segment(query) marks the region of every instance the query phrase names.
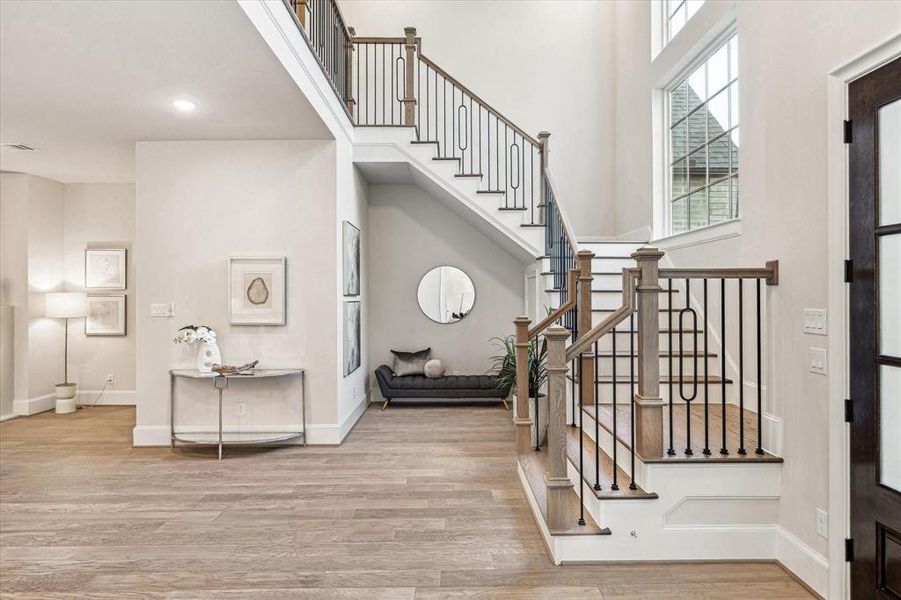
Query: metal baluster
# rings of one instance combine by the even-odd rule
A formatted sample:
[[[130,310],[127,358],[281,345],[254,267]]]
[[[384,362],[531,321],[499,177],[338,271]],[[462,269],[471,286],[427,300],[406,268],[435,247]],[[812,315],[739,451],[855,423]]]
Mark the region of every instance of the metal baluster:
[[[707,336],[709,319],[708,304],[708,281],[705,277],[703,280],[703,298],[704,330],[703,334],[704,394],[704,447],[702,453],[709,456],[711,453],[709,446],[709,403],[708,380],[709,377],[708,340]]]
[[[631,481],[629,487],[630,490],[636,490],[637,486],[635,482],[635,422],[634,418],[635,412],[635,375],[634,371],[635,355],[634,341],[636,337],[634,333],[634,311],[630,316],[630,321],[629,325],[630,333],[630,345],[629,349],[630,357],[630,421],[631,425],[630,430],[630,465]]]
[[[738,380],[739,392],[739,446],[738,453],[741,455],[747,454],[744,445],[744,367],[743,354],[744,350],[743,337],[743,280],[739,277],[738,282],[739,306],[739,374]]]
[[[599,379],[597,376],[600,373],[599,368],[599,344],[597,339],[594,343],[594,372],[596,376],[593,385],[594,385],[595,413],[594,417],[595,427],[595,442],[596,446],[595,459],[595,480],[594,489],[598,491],[602,489],[599,480],[600,444],[599,431],[599,422],[600,418],[599,407]]]
[[[673,439],[673,356],[674,350],[673,346],[672,297],[672,279],[668,279],[667,298],[668,330],[668,391],[669,395],[668,399],[669,411],[668,419],[669,429],[669,446],[666,453],[671,456],[675,454]],[[680,346],[680,356],[681,354],[681,344]]]
[[[696,398],[698,370],[697,363],[697,318],[696,313],[690,306],[690,279],[685,279],[685,308],[680,311],[679,322],[679,341],[680,345],[679,368],[679,389],[680,397],[685,402],[686,418],[686,445],[685,454],[689,456],[693,454],[691,443],[691,402]],[[682,316],[687,313],[693,316],[692,330],[694,362],[692,394],[687,398],[684,393],[685,377],[683,366],[685,354],[683,340],[684,322]]]
[[[721,296],[720,300],[721,304],[721,386],[721,411],[722,445],[720,451],[721,455],[728,455],[727,440],[726,411],[726,314],[725,293],[726,279],[721,277]]]
[[[572,409],[572,418],[571,427],[576,427],[576,399],[577,395],[576,390],[576,365],[575,367],[577,361],[573,360],[570,371],[571,375]],[[575,339],[574,334],[571,339]]]
[[[616,334],[615,331],[611,333],[612,355],[612,378],[613,419],[613,430],[612,441],[613,450],[612,454],[613,466],[613,480],[611,486],[611,490],[619,490],[617,475],[617,448],[618,444],[617,439],[617,389],[618,385],[617,378],[617,370],[616,366],[617,356]],[[630,338],[633,334],[630,331]]]
[[[762,445],[762,351],[761,346],[762,342],[761,335],[761,282],[759,278],[756,281],[756,309],[757,367],[757,447],[754,452],[759,455],[765,454]]]
[[[584,465],[583,438],[584,434],[583,423],[583,411],[580,404],[579,409],[579,476],[580,516],[578,524],[583,527],[586,523],[584,516],[584,503],[581,499],[584,489]],[[577,359],[573,362],[578,364],[579,380],[580,389],[584,382],[582,376],[582,361]]]
[[[387,88],[386,85],[386,67],[385,44],[380,44],[382,51],[382,117],[381,124],[387,123],[385,114],[387,102],[386,99]]]

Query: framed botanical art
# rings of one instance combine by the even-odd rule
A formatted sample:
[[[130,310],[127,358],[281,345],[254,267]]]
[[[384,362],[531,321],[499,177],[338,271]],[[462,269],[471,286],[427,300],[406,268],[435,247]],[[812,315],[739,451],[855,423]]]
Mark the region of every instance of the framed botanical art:
[[[85,319],[85,336],[126,336],[126,294],[113,294],[111,295],[93,295],[87,296],[87,311]]]
[[[230,257],[228,261],[229,269],[229,323],[233,325],[286,325],[286,257]]]
[[[361,303],[358,301],[344,301],[343,359],[344,363],[344,375],[346,376],[350,374],[360,367],[361,361]]]
[[[343,292],[345,296],[360,296],[360,268],[361,260],[360,255],[361,251],[360,244],[360,230],[347,221],[343,221]]]
[[[122,290],[126,289],[126,249],[85,249],[85,289],[93,289]]]

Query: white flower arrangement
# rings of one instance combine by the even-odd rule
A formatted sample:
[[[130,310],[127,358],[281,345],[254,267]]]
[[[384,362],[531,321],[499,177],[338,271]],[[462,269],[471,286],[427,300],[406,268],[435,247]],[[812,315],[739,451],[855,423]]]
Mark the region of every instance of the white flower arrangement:
[[[172,340],[177,344],[182,343],[190,344],[199,342],[202,343],[216,343],[217,336],[214,330],[208,326],[204,325],[199,326],[193,325],[188,325],[179,329],[179,335]]]

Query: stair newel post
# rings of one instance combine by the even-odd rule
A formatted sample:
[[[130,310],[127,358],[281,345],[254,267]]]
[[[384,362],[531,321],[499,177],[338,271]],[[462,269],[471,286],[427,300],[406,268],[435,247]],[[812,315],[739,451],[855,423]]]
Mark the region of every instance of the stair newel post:
[[[529,349],[529,326],[531,322],[526,316],[521,316],[514,319],[515,331],[516,365],[516,401],[514,407],[514,417],[517,453],[522,454],[530,451],[532,435],[532,420],[529,415],[529,398],[530,400],[528,355]]]
[[[659,294],[658,263],[664,253],[650,247],[642,247],[630,256],[637,262],[641,274],[637,288],[638,335],[638,392],[635,397],[635,407],[634,422],[636,451],[645,459],[662,457],[664,448],[663,417],[663,401],[660,395],[659,350]]]
[[[415,104],[416,102],[414,94],[414,57],[416,38],[416,27],[405,27],[405,59],[404,63],[405,69],[404,94],[404,125],[409,126],[415,126]]]
[[[586,335],[592,328],[592,279],[591,268],[594,255],[591,251],[582,250],[578,252],[577,258],[579,267],[577,305],[577,316],[578,320],[577,337],[580,338]],[[580,398],[581,406],[594,405],[594,382],[595,378],[593,358],[589,349],[582,353],[581,358],[580,373],[581,377],[580,386]]]
[[[545,176],[548,164],[549,142],[550,132],[543,131],[538,134],[540,157],[540,190],[539,211],[541,223],[547,224],[546,214],[547,198],[547,186],[545,180]]]
[[[348,37],[346,44],[345,55],[346,66],[345,64],[345,74],[346,104],[351,115],[354,114],[355,99],[353,93],[353,59],[355,31],[354,27],[347,27]]]
[[[547,343],[547,362],[549,407],[548,436],[549,470],[547,474],[547,512],[548,526],[551,532],[567,530],[575,524],[578,515],[572,512],[574,504],[566,501],[574,485],[567,475],[566,442],[567,415],[566,410],[566,375],[569,369],[566,363],[566,339],[571,335],[565,328],[554,326],[546,329],[545,336]]]

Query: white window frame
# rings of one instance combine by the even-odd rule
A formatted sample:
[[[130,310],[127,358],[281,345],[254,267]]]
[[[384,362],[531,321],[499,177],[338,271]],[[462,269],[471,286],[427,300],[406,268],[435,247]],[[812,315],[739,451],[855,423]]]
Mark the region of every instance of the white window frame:
[[[691,61],[664,85],[656,91],[659,95],[661,111],[657,140],[661,151],[658,165],[661,181],[662,196],[656,199],[662,206],[661,214],[663,218],[659,232],[654,233],[663,235],[654,239],[662,249],[674,249],[741,235],[741,215],[743,204],[740,197],[736,216],[731,219],[676,233],[672,229],[672,175],[671,171],[672,153],[670,137],[670,121],[671,117],[670,92],[696,69],[703,64],[737,33],[737,24],[733,21],[705,46],[695,53]],[[739,52],[739,70],[743,53]],[[741,171],[741,154],[739,160],[739,179]],[[739,114],[744,103],[739,100]],[[741,98],[741,84],[739,80],[739,97]],[[742,121],[739,115],[739,127]]]
[[[659,9],[661,29],[660,33],[661,41],[661,49],[669,44],[681,30],[685,28],[707,0],[701,0],[702,4],[690,15],[687,15],[685,22],[679,32],[671,33],[671,17],[681,6],[686,4],[688,0],[681,0],[681,4],[671,13],[669,9],[669,0],[659,0]]]

